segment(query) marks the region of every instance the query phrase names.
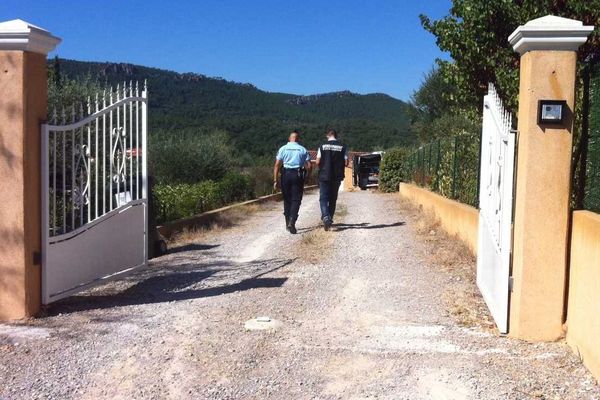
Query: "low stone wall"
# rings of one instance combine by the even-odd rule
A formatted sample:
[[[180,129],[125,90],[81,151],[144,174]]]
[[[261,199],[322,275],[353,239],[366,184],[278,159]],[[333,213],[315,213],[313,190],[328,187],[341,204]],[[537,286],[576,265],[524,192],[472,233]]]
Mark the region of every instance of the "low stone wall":
[[[439,221],[443,229],[449,234],[457,237],[462,240],[475,255],[477,254],[479,211],[475,208],[446,198],[430,191],[412,184],[404,183],[400,183],[400,195],[405,198],[420,206],[425,210],[432,212]]]
[[[576,211],[573,213],[570,261],[570,273],[568,297],[567,324],[567,341],[576,354],[580,355],[587,368],[600,380],[600,346],[599,342],[600,334],[600,215],[587,211]]]
[[[174,234],[182,231],[186,229],[194,229],[207,226],[218,220],[219,217],[224,213],[233,209],[254,204],[259,204],[271,201],[282,201],[282,193],[276,193],[276,194],[259,197],[259,198],[209,211],[198,215],[166,223],[163,225],[156,227],[159,233],[166,238],[168,238]],[[318,188],[317,184],[305,187],[304,192]]]

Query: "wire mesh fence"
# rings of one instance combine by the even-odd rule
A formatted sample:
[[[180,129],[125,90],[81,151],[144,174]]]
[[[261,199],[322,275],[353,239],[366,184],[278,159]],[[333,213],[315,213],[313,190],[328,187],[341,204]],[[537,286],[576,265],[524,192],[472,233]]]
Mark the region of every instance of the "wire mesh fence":
[[[596,212],[600,212],[600,63],[593,66],[589,66],[589,93],[583,94],[589,98],[588,129],[587,156],[585,176],[584,195],[583,207],[588,210]]]
[[[480,149],[480,138],[475,136],[455,136],[455,137],[440,139],[420,147],[407,157],[407,161],[404,165],[405,170],[402,174],[405,180],[411,181],[420,186],[425,187],[445,197],[476,207],[478,206],[479,193]]]

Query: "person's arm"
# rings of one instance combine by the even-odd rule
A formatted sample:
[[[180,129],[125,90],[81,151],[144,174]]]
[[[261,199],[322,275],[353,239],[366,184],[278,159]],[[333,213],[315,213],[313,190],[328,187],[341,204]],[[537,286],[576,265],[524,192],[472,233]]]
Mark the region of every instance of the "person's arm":
[[[277,189],[279,173],[281,166],[282,162],[280,159],[276,159],[274,166],[273,175],[273,190],[276,191]]]
[[[348,152],[347,148],[344,149],[345,155],[344,153],[345,163],[345,167],[348,167],[349,165],[349,159]]]
[[[317,152],[316,159],[316,166],[319,167],[320,167],[321,153],[321,151],[320,146]]]
[[[304,167],[307,172],[307,176],[309,176],[311,172],[312,167],[312,163],[310,154],[307,150],[305,160]]]

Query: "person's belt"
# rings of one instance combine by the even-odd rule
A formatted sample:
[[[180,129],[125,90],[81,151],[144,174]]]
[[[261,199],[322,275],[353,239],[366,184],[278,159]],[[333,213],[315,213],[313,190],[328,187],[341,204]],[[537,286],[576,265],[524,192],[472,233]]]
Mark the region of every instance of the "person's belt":
[[[302,168],[285,168],[284,166],[284,170],[287,171],[298,171]]]

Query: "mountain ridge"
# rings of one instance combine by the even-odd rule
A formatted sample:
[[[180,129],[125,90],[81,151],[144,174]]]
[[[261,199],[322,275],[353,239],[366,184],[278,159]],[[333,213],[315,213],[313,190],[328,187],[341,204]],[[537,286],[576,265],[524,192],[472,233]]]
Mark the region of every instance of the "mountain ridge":
[[[128,63],[84,61],[59,59],[60,72],[73,79],[78,79],[88,75],[103,85],[116,85],[125,81],[147,81],[149,89],[149,120],[151,135],[186,129],[223,130],[227,132],[238,149],[251,155],[268,155],[287,138],[287,133],[293,129],[300,129],[306,144],[314,148],[322,138],[326,129],[333,128],[341,132],[343,138],[351,148],[359,150],[379,150],[393,146],[413,144],[415,139],[410,127],[406,103],[383,93],[360,94],[347,91],[340,91],[307,95],[264,91],[249,83],[241,83],[193,72],[182,73]],[[49,59],[49,67],[55,62]]]

